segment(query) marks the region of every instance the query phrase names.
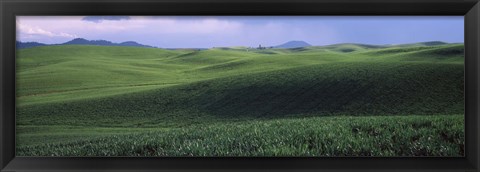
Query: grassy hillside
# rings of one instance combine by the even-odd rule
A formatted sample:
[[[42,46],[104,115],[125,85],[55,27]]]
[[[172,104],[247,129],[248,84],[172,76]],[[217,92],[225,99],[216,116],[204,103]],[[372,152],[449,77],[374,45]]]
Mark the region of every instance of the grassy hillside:
[[[334,148],[329,151],[318,148],[301,148],[301,144],[291,143],[290,147],[268,148],[246,150],[228,147],[230,136],[247,134],[255,129],[249,125],[270,125],[277,121],[293,129],[301,125],[306,131],[298,130],[297,136],[301,137],[307,131],[344,133],[346,138],[353,131],[348,129],[353,123],[369,128],[387,125],[396,120],[405,121],[400,128],[411,127],[416,119],[434,123],[438,130],[430,124],[426,127],[403,130],[391,128],[388,132],[407,132],[401,135],[404,139],[415,138],[406,145],[415,144],[417,136],[423,138],[429,135],[438,139],[431,142],[421,139],[431,150],[399,152],[399,147],[379,150],[372,148],[373,141],[369,144],[372,152],[360,155],[460,155],[462,146],[464,98],[463,45],[455,44],[440,44],[420,46],[394,46],[390,47],[355,44],[340,44],[322,47],[307,47],[303,48],[254,50],[241,47],[200,50],[168,50],[147,48],[92,46],[47,46],[19,50],[17,60],[17,119],[18,130],[17,144],[21,155],[102,155],[99,151],[103,149],[106,155],[138,155],[127,147],[116,150],[104,149],[114,142],[102,143],[105,139],[124,139],[127,146],[132,140],[154,137],[156,141],[141,143],[135,149],[155,144],[154,153],[137,153],[140,155],[224,155],[218,151],[238,150],[229,155],[253,155],[257,156],[280,155],[354,155],[367,150],[364,143],[354,139],[357,145],[341,151]],[[171,152],[169,144],[185,146],[186,142],[203,145],[222,145],[217,152],[203,148],[176,153]],[[231,127],[244,128],[236,132],[230,131],[209,143],[192,139]],[[267,127],[256,137],[286,139],[271,133],[279,132],[275,127]],[[338,125],[345,126],[346,130],[338,130],[333,127],[317,128],[316,125],[327,125],[325,121],[330,121],[329,126],[341,120],[349,120]],[[84,151],[70,152],[86,142],[93,145],[95,152]],[[163,137],[179,139],[177,143],[162,141]],[[251,147],[250,139],[239,139],[240,143]],[[453,132],[447,137],[454,139],[441,139],[450,128]],[[184,138],[186,132],[193,138]],[[197,128],[210,128],[206,132]],[[435,148],[446,148],[441,152]],[[368,119],[376,119],[371,124]],[[321,140],[324,136],[314,136]]]

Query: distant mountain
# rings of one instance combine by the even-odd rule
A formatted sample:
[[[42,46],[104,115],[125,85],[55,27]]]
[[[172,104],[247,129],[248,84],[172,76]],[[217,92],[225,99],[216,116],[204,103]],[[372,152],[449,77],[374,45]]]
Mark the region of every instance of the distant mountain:
[[[58,44],[46,44],[35,42],[22,42],[18,41],[16,42],[18,50],[19,49],[28,48],[40,46],[57,45],[88,45],[107,46],[125,46],[138,47],[157,48],[152,46],[140,44],[136,42],[132,41],[130,41],[119,43],[114,43],[109,41],[103,40],[88,40],[81,38],[76,38],[72,40],[64,43]]]
[[[78,38],[74,39],[65,43],[59,45],[89,45],[108,46],[125,46],[142,47],[155,48],[155,47],[147,45],[140,44],[136,42],[132,41],[130,41],[119,43],[114,43],[109,41],[103,40],[88,40],[81,38]]]
[[[306,47],[311,46],[311,45],[303,41],[290,41],[280,45],[274,46],[274,48],[295,48]]]
[[[44,46],[48,44],[46,44],[35,42],[24,42],[16,41],[16,48],[19,49],[28,48],[40,46]]]
[[[138,42],[130,41],[126,41],[128,42],[123,42],[118,45],[124,46],[128,46],[141,47],[153,47],[151,46],[145,45],[137,43]]]
[[[72,40],[59,45],[98,45],[111,46],[116,44],[109,41],[101,40],[88,40],[81,38],[76,38]]]

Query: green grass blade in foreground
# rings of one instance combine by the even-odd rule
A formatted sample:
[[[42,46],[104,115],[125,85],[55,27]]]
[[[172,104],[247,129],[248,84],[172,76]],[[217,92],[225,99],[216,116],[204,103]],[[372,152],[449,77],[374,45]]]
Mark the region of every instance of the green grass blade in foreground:
[[[387,116],[353,117],[344,116],[332,117],[313,117],[309,118],[243,122],[239,123],[224,123],[213,125],[205,125],[160,131],[146,130],[142,133],[130,134],[114,134],[100,138],[84,136],[81,141],[68,141],[61,143],[47,143],[31,146],[17,146],[17,156],[464,156],[464,148],[463,115],[448,115],[446,116]],[[20,139],[20,144],[24,140]]]

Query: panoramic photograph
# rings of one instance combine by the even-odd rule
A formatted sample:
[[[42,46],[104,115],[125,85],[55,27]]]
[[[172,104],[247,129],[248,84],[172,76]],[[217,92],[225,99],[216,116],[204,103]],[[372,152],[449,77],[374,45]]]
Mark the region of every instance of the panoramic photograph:
[[[464,16],[16,16],[16,156],[51,157],[418,157],[465,157],[464,78]]]

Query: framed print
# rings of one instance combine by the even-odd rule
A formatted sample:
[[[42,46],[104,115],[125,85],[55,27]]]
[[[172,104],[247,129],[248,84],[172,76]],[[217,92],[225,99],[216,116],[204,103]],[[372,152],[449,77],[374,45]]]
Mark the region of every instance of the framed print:
[[[478,139],[478,124],[479,8],[478,1],[412,1],[394,0],[386,2],[368,1],[176,1],[7,1],[1,3],[2,42],[1,51],[1,171],[118,171],[198,171],[207,170],[230,171],[310,170],[345,171],[378,170],[395,171],[478,171],[479,158]]]

